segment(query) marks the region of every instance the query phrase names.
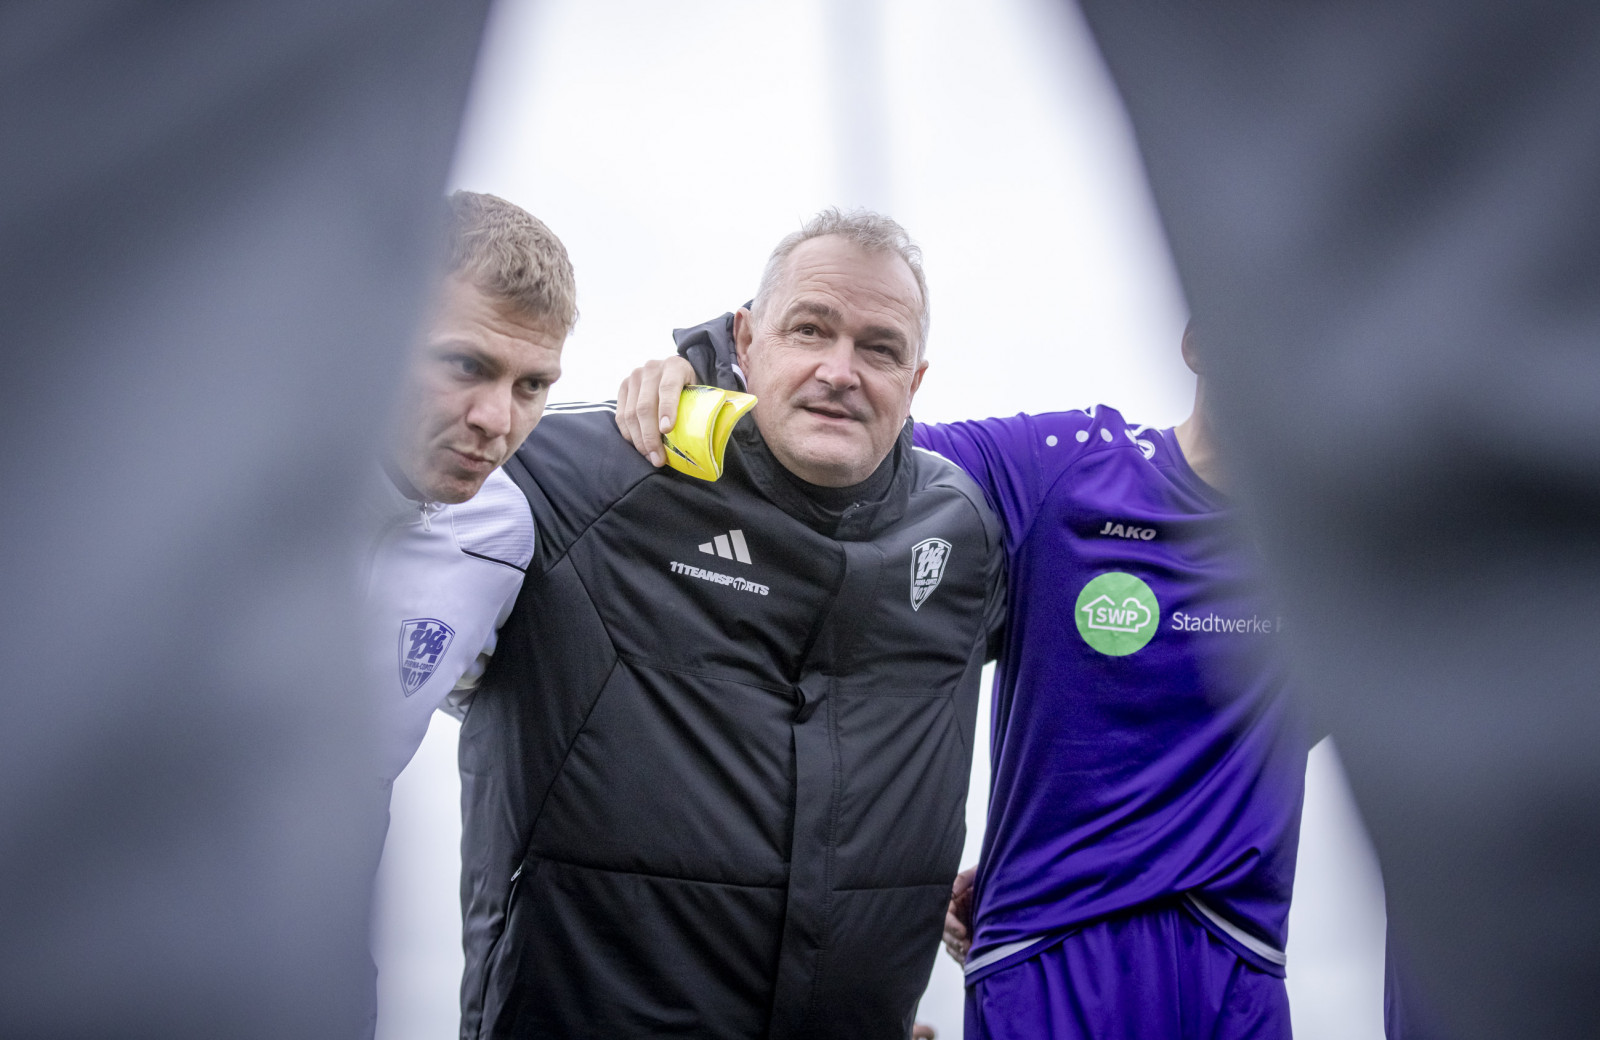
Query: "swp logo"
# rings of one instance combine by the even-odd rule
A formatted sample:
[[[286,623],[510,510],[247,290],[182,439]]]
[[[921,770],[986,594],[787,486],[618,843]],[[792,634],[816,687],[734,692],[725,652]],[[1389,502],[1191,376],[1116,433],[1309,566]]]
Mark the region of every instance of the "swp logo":
[[[1126,656],[1143,648],[1155,634],[1160,620],[1159,604],[1149,586],[1137,577],[1123,572],[1107,572],[1096,577],[1085,585],[1076,600],[1075,617],[1078,630],[1087,644],[1098,652],[1111,656]]]

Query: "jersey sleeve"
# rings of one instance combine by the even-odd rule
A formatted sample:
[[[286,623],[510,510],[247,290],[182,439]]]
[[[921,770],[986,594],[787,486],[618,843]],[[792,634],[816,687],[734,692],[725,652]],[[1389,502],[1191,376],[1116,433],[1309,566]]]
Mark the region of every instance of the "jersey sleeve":
[[[497,645],[498,633],[511,612],[521,589],[521,576],[530,564],[537,543],[536,528],[526,497],[503,470],[496,470],[472,499],[453,508],[451,520],[458,548],[466,554],[504,568],[490,572],[500,578],[493,586],[484,584],[485,598],[477,607],[484,612],[494,611],[492,624],[471,625],[471,630],[484,632],[481,643],[439,708],[460,720]],[[498,603],[487,598],[490,588],[500,593]]]
[[[916,424],[913,435],[915,446],[937,453],[960,467],[981,489],[990,506],[1001,518],[1010,540],[1010,532],[1026,529],[1036,509],[1040,482],[1038,460],[1031,446],[1030,417],[1021,414],[1011,417],[941,424]]]
[[[935,452],[959,466],[980,486],[990,506],[1003,521],[1008,545],[1013,545],[1030,526],[1049,482],[1040,449],[1046,434],[1040,432],[1040,420],[1028,414],[943,424],[915,424],[914,443],[921,448]]]
[[[462,551],[479,558],[503,564],[525,572],[533,556],[536,539],[536,527],[525,496],[502,468],[492,473],[472,499],[453,507],[451,521],[457,544]]]
[[[1116,443],[1124,424],[1116,410],[1100,407],[1035,415],[1026,414],[944,424],[915,424],[914,443],[919,447],[940,454],[962,468],[977,483],[1004,524],[1008,546],[1014,546],[1028,531],[1048,490],[1061,475],[1087,453]]]
[[[479,652],[460,677],[439,708],[459,721],[464,721],[466,712],[497,646],[499,632],[511,613],[519,596],[521,585],[520,580],[509,591]]]

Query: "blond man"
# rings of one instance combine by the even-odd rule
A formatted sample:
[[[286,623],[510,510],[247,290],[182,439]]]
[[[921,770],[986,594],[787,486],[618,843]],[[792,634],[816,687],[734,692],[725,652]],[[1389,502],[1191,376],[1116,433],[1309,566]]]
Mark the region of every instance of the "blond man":
[[[492,195],[456,191],[448,200],[449,262],[427,325],[412,355],[392,424],[382,475],[368,501],[379,531],[367,571],[370,664],[379,678],[380,773],[387,786],[419,748],[434,709],[457,707],[494,649],[497,631],[512,608],[534,549],[535,527],[525,499],[499,467],[521,444],[543,414],[549,387],[559,377],[562,346],[576,317],[574,277],[565,249],[545,225],[520,208]]]

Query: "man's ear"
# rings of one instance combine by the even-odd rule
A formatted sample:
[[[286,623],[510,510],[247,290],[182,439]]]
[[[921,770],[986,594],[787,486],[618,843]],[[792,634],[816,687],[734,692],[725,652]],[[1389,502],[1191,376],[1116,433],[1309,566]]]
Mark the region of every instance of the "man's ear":
[[[925,359],[919,362],[910,387],[910,396],[913,397],[919,388],[929,364],[929,362]]]
[[[747,381],[750,370],[748,353],[753,340],[753,316],[748,308],[741,307],[734,314],[734,326],[733,330],[737,360],[741,370],[746,373]]]
[[[1181,343],[1181,350],[1183,359],[1187,367],[1197,376],[1202,375],[1202,352],[1193,320],[1186,324]]]

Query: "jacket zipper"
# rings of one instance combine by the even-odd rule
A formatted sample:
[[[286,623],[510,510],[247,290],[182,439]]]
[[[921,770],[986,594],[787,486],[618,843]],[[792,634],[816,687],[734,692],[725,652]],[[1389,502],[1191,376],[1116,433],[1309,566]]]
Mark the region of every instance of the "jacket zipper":
[[[487,1018],[487,994],[492,981],[494,958],[500,945],[505,941],[509,928],[509,917],[520,877],[524,869],[524,864],[520,863],[511,875],[507,893],[503,907],[501,932],[487,950],[484,958],[483,981],[478,1002],[478,1037],[483,1037],[484,1022]]]

